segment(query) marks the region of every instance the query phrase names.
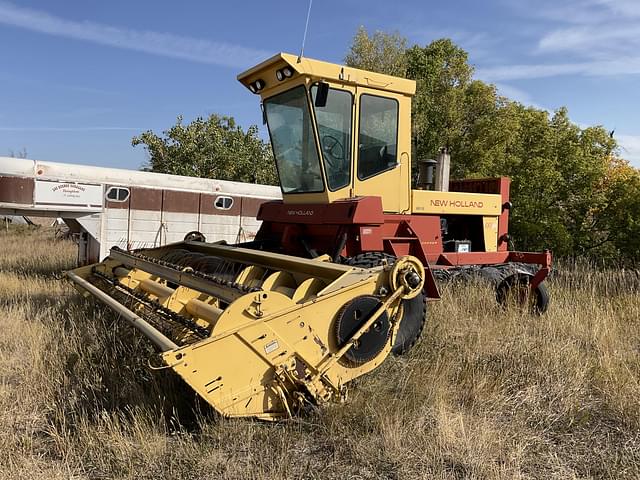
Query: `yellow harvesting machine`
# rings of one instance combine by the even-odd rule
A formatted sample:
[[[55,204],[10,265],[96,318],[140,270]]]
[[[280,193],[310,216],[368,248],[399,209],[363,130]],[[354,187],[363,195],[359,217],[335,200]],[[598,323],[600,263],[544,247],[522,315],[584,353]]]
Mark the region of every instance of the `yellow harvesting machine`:
[[[509,181],[505,178],[449,181],[448,159],[445,154],[437,161],[422,161],[416,190],[411,185],[411,101],[416,82],[280,53],[237,77],[249,91],[260,97],[283,193],[283,200],[263,203],[257,216],[262,225],[255,239],[245,244],[206,243],[202,235],[195,232],[180,243],[130,251],[113,248],[104,262],[76,269],[66,274],[82,291],[99,298],[150,339],[161,353],[163,367],[170,368],[224,416],[275,419],[289,416],[308,406],[345,398],[347,382],[379,366],[391,352],[403,355],[413,346],[423,330],[427,300],[438,300],[439,294],[435,280],[473,269],[490,273],[497,283],[497,301],[504,302],[510,290],[536,314],[545,311],[550,297],[542,283],[551,267],[551,253],[516,252],[509,249]],[[539,265],[537,272],[522,265]]]

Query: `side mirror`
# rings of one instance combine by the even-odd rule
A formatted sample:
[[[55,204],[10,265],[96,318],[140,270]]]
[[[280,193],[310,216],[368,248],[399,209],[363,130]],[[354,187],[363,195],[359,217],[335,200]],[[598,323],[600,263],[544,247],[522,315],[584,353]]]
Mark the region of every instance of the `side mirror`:
[[[324,82],[319,82],[316,96],[315,100],[314,105],[321,108],[326,106],[327,102],[328,95],[329,89],[329,84]]]

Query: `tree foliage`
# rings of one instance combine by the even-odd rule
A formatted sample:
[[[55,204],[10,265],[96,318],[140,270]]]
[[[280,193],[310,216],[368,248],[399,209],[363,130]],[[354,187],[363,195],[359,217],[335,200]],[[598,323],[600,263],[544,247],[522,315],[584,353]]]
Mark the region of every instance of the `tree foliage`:
[[[616,161],[608,172],[605,182],[607,194],[607,200],[599,216],[600,228],[606,232],[606,237],[602,240],[614,249],[614,253],[620,257],[640,260],[640,170],[634,168],[624,161]]]
[[[420,156],[429,155],[442,147],[452,148],[457,141],[460,133],[465,130],[465,122],[468,116],[465,110],[473,104],[467,100],[473,70],[467,63],[467,53],[447,39],[440,39],[425,47],[414,46],[407,50],[407,76],[416,80],[416,94],[414,100],[414,133],[416,140],[416,153]]]
[[[132,146],[143,145],[149,154],[149,170],[162,173],[255,183],[277,184],[277,178],[270,146],[259,138],[257,126],[251,126],[245,131],[230,117],[213,114],[206,118],[198,117],[190,123],[183,125],[183,119],[179,116],[176,124],[160,136],[151,131],[147,131],[132,139]]]
[[[406,74],[406,58],[405,54],[406,46],[406,40],[398,34],[389,34],[381,32],[376,32],[370,36],[364,27],[360,27],[357,32],[345,60],[346,64],[366,70],[379,72],[391,75],[404,77]]]
[[[509,228],[518,249],[535,250],[550,248],[558,255],[596,255],[610,259],[640,260],[640,172],[617,157],[617,144],[603,127],[581,128],[570,121],[567,110],[563,107],[553,113],[520,104],[498,95],[495,86],[473,78],[473,67],[469,65],[467,53],[448,39],[438,39],[425,46],[410,46],[400,35],[377,32],[370,36],[362,27],[355,36],[345,61],[348,65],[407,77],[416,80],[416,94],[413,101],[414,158],[432,158],[441,147],[447,147],[452,155],[452,178],[507,176],[511,178],[511,197],[514,204]]]

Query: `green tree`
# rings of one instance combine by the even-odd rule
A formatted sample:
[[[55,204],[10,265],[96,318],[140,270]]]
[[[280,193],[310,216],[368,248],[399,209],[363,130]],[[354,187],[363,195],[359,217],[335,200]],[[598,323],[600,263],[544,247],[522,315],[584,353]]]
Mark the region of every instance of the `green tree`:
[[[512,102],[503,108],[499,120],[500,129],[506,129],[510,134],[503,137],[498,149],[493,149],[495,161],[485,172],[490,176],[505,175],[512,179],[511,196],[515,205],[511,219],[511,230],[517,240],[518,248],[529,250],[539,250],[546,247],[551,248],[559,255],[574,255],[592,253],[599,243],[601,234],[597,224],[598,213],[606,202],[606,190],[603,183],[616,144],[602,127],[595,127],[582,130],[570,121],[566,109],[560,109],[551,116],[545,111]]]
[[[611,247],[614,258],[623,259],[636,264],[640,264],[640,170],[632,167],[628,162],[616,158],[609,169],[605,183],[607,191],[607,203],[598,217],[606,232],[601,245]]]
[[[473,104],[466,105],[473,69],[468,63],[467,53],[448,39],[439,39],[425,47],[413,46],[406,51],[407,63],[407,77],[416,80],[416,93],[413,103],[413,125],[417,158],[429,158],[436,154],[440,147],[446,147],[452,150],[460,141],[460,136],[464,134],[467,117],[464,113]]]
[[[177,117],[177,123],[160,136],[151,131],[147,131],[132,139],[132,146],[143,145],[149,154],[148,169],[155,172],[215,179],[268,184],[277,184],[277,178],[270,146],[259,138],[257,126],[251,126],[245,131],[230,117],[213,114],[206,118],[199,117],[185,125],[181,116]]]
[[[398,34],[390,34],[382,32],[376,32],[370,36],[364,27],[360,27],[357,32],[345,58],[345,64],[357,68],[402,77],[406,76],[406,58],[405,54],[406,46],[406,40]]]
[[[414,158],[432,158],[440,147],[447,146],[452,154],[452,178],[507,176],[511,178],[511,198],[514,204],[510,229],[519,250],[537,250],[550,247],[559,256],[581,255],[616,256],[640,260],[640,254],[634,240],[624,240],[633,234],[637,239],[640,220],[638,170],[616,160],[617,144],[603,127],[581,128],[570,121],[567,110],[562,108],[551,114],[544,110],[525,106],[497,94],[495,86],[473,79],[473,68],[469,65],[467,53],[448,39],[435,40],[426,46],[410,46],[397,34],[389,35],[379,31],[370,37],[362,27],[357,33],[345,61],[350,65],[386,73],[401,74],[416,81],[416,93],[413,103]]]

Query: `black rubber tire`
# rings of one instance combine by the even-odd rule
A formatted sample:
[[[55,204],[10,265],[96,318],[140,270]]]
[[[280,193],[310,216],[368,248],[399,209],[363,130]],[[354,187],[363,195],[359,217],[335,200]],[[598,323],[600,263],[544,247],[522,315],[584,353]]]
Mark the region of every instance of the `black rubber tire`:
[[[367,252],[348,258],[345,263],[350,266],[365,268],[373,268],[382,265],[386,261],[389,265],[396,261],[396,256],[382,252]]]
[[[205,235],[200,232],[196,230],[187,233],[184,237],[184,241],[206,242],[206,238]]]
[[[479,269],[479,273],[481,278],[495,285],[499,284],[503,280],[504,276],[500,269],[492,266],[486,266]]]
[[[421,335],[426,319],[426,299],[423,292],[412,299],[402,301],[403,315],[398,330],[397,335],[391,350],[394,355],[404,355],[413,347]],[[366,268],[373,268],[382,265],[385,261],[391,265],[396,259],[395,256],[382,252],[367,252],[347,259],[346,263],[351,266]]]
[[[424,294],[422,293],[411,299],[402,301],[403,314],[397,334],[396,338],[392,347],[392,353],[399,356],[408,353],[418,340],[424,328],[426,317],[426,300]]]
[[[516,273],[507,277],[497,286],[496,293],[497,302],[501,305],[505,306],[508,300],[509,291],[514,288],[528,288],[529,283],[533,276],[525,273]],[[550,295],[543,281],[536,288],[533,292],[534,297],[529,300],[529,313],[536,315],[542,315],[547,311],[550,301]]]

